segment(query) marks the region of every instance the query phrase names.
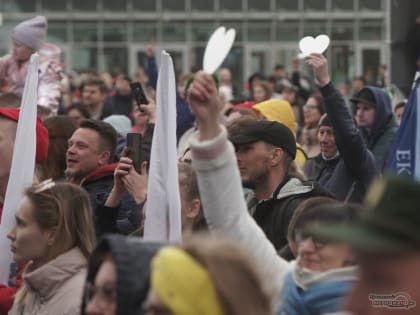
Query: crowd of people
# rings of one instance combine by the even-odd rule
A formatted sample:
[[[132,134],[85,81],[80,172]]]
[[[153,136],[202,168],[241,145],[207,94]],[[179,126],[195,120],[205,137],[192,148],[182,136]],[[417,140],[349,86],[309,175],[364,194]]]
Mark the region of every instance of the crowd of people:
[[[16,209],[14,227],[7,233],[14,262],[9,283],[0,284],[0,314],[150,314],[268,315],[305,314],[417,314],[420,291],[417,284],[420,279],[420,215],[416,207],[420,184],[411,178],[389,176],[386,159],[404,112],[405,101],[393,105],[387,90],[386,67],[382,67],[381,78],[370,84],[361,77],[354,77],[351,96],[342,86],[335,87],[330,76],[327,59],[321,54],[311,54],[303,60],[313,74],[314,80],[304,75],[299,58],[293,61],[293,72],[288,74],[283,65],[277,65],[270,75],[258,72],[250,77],[244,89],[232,79],[229,69],[223,67],[213,76],[202,71],[178,77],[176,96],[177,122],[178,179],[181,207],[182,245],[142,241],[145,219],[151,210],[147,205],[149,164],[156,117],[156,94],[158,71],[154,44],[146,45],[147,67],[138,69],[133,77],[90,71],[77,75],[65,74],[59,60],[60,48],[45,42],[48,21],[39,16],[19,23],[11,35],[13,46],[10,54],[0,58],[0,204],[1,217],[9,179],[23,88],[30,57],[35,51],[40,54],[34,183],[26,189]],[[141,159],[134,162],[129,156],[126,136],[130,133],[142,134]],[[146,92],[148,104],[138,104],[131,89],[132,82],[139,82]]]

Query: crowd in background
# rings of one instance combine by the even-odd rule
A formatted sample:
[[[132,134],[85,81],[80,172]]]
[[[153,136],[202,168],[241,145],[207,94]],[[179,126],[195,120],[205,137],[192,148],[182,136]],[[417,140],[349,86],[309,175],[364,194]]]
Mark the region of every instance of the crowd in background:
[[[40,56],[36,137],[36,165],[34,185],[27,188],[16,210],[16,223],[8,234],[15,263],[11,281],[0,286],[0,314],[254,314],[344,314],[344,309],[359,314],[392,314],[405,306],[406,314],[415,314],[420,297],[418,288],[420,255],[420,216],[416,208],[420,185],[411,179],[388,177],[386,173],[389,151],[402,119],[406,100],[393,98],[386,65],[380,66],[378,78],[353,77],[350,86],[331,82],[327,59],[321,54],[312,54],[304,59],[294,58],[291,73],[287,73],[285,65],[276,65],[270,73],[253,73],[245,84],[233,81],[230,70],[222,66],[213,77],[201,71],[178,75],[176,93],[178,170],[183,244],[150,243],[142,240],[147,207],[148,176],[152,141],[156,118],[156,92],[158,77],[157,53],[153,43],[146,45],[147,66],[134,69],[136,73],[100,73],[92,69],[81,73],[65,73],[59,61],[59,48],[45,42],[47,20],[39,16],[19,23],[11,35],[13,46],[11,54],[0,58],[0,206],[1,216],[9,175],[23,88],[30,57],[37,50]],[[136,166],[130,157],[126,138],[129,133],[142,134],[141,159]],[[142,84],[149,104],[138,104],[131,87],[133,81]],[[385,306],[390,296],[398,294],[393,308]]]

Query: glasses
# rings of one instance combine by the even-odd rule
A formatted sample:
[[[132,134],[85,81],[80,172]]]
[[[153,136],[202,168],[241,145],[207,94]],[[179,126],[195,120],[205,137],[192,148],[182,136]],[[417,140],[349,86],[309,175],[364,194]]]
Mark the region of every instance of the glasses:
[[[96,302],[98,306],[102,309],[108,308],[111,304],[116,303],[116,290],[115,286],[110,284],[99,287],[94,286],[92,283],[86,283],[85,287],[84,296],[85,305],[87,305],[96,298],[95,302]]]
[[[298,246],[304,241],[310,238],[316,250],[320,250],[321,249],[327,245],[331,243],[330,242],[326,240],[312,235],[306,232],[302,229],[296,229],[294,233],[294,239],[295,241]]]
[[[303,107],[304,110],[316,110],[319,108],[315,105],[307,104],[306,103]]]

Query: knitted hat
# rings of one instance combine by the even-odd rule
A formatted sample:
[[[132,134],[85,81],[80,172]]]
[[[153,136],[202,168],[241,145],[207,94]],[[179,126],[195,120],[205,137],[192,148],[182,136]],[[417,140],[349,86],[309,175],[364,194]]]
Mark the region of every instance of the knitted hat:
[[[47,22],[46,18],[43,16],[37,16],[37,17],[24,21],[17,25],[13,30],[12,34],[12,38],[22,44],[30,48],[37,50],[41,47],[44,41],[46,36]]]
[[[43,124],[39,117],[37,117],[36,128],[36,163],[40,162],[46,159],[48,152],[48,146],[49,142],[48,131]],[[0,107],[0,116],[2,116],[17,122],[19,118],[20,109],[12,108],[4,108]]]
[[[103,121],[108,123],[114,127],[114,128],[120,136],[125,138],[130,131],[132,126],[131,127],[131,122],[129,118],[127,116],[123,115],[113,115],[106,117]]]
[[[331,121],[329,119],[326,113],[324,114],[323,114],[319,120],[318,124],[318,128],[322,126],[325,126],[332,127]]]

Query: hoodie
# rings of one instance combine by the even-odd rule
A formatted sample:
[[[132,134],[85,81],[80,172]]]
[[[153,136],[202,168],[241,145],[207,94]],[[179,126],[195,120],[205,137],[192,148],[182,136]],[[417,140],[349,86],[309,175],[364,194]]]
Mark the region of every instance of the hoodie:
[[[157,252],[164,244],[158,243],[145,242],[138,238],[127,238],[120,235],[106,235],[98,244],[91,256],[88,267],[87,280],[88,283],[94,283],[95,278],[100,266],[103,255],[109,252],[114,260],[117,272],[117,283],[116,287],[117,299],[117,308],[116,315],[137,315],[144,314],[142,307],[143,303],[146,299],[149,288],[150,270],[150,263],[152,259]],[[85,314],[84,310],[86,306],[85,300],[82,305],[81,315]]]
[[[366,128],[360,127],[362,134],[366,140],[369,149],[373,154],[375,158],[375,166],[377,171],[382,171],[388,151],[392,142],[394,136],[398,128],[398,125],[393,114],[391,102],[388,94],[381,89],[371,86],[366,86],[359,91],[358,94],[362,93],[365,90],[369,90],[374,96],[376,107],[376,112],[372,128],[368,131]],[[353,109],[356,113],[356,104],[353,102]]]

